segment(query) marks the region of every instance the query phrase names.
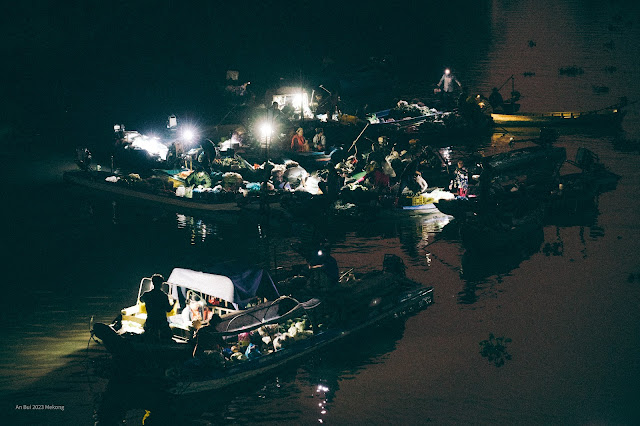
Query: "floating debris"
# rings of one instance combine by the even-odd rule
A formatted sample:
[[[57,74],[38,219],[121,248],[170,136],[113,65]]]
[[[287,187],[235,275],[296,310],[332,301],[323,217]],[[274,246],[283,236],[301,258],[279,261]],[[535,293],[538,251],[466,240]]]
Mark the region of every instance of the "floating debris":
[[[480,354],[490,362],[493,362],[496,367],[500,367],[505,364],[505,360],[511,360],[512,356],[508,353],[506,345],[512,341],[510,338],[500,337],[496,337],[490,332],[488,340],[484,340],[479,343],[480,347]]]
[[[562,67],[558,70],[560,75],[575,76],[584,74],[584,72],[583,68],[575,66],[566,67]]]
[[[536,42],[532,40],[529,40],[528,42],[528,46],[531,48],[535,47],[536,46]]]
[[[525,77],[530,77],[535,76],[535,72],[527,71],[528,72],[524,72],[523,75]]]

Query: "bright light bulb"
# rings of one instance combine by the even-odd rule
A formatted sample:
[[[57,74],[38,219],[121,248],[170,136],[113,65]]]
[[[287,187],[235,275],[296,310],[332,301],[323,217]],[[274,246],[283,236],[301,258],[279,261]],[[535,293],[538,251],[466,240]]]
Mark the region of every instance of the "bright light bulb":
[[[183,133],[183,137],[186,141],[190,141],[194,139],[195,135],[192,129],[185,129]]]

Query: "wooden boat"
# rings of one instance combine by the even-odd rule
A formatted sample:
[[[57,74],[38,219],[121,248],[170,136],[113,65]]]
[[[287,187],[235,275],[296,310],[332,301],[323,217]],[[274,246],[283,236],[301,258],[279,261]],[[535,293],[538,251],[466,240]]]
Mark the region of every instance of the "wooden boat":
[[[125,185],[104,181],[113,174],[100,171],[88,171],[78,170],[64,172],[63,177],[64,181],[70,183],[78,185],[105,193],[140,201],[156,203],[188,210],[214,212],[239,212],[243,210],[254,210],[258,211],[261,207],[258,196],[243,197],[239,194],[235,195],[231,194],[233,201],[219,201],[210,201],[193,198],[181,197],[172,192],[155,193],[141,190]],[[279,203],[269,201],[269,208],[279,208]]]
[[[595,127],[610,127],[619,125],[625,113],[618,108],[583,112],[575,111],[516,113],[512,114],[498,113],[492,113],[491,116],[495,126],[508,127],[540,127],[573,126],[580,127],[584,126]]]

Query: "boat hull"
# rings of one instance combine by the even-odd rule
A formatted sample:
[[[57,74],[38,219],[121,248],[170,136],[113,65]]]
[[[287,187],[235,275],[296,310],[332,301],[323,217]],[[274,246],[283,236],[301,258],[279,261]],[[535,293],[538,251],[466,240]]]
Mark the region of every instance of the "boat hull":
[[[238,212],[249,209],[259,210],[261,203],[247,203],[245,204],[237,202],[209,202],[196,200],[169,194],[164,195],[140,191],[113,183],[107,182],[103,180],[109,174],[97,174],[81,171],[66,171],[63,176],[64,181],[70,183],[105,193],[111,194],[122,197],[145,202],[151,202],[168,206],[183,208],[189,210],[215,212]],[[280,203],[269,203],[269,208],[278,208]]]
[[[403,293],[393,304],[388,304],[376,313],[372,313],[362,321],[355,325],[345,328],[336,328],[321,332],[295,345],[238,365],[213,374],[210,378],[202,380],[180,381],[175,382],[168,391],[173,394],[180,395],[218,390],[267,373],[288,363],[302,358],[326,346],[342,339],[358,331],[375,324],[387,318],[400,315],[404,312],[427,306],[433,303],[433,287],[421,287]]]
[[[535,113],[501,114],[495,113],[491,115],[495,126],[510,127],[540,127],[573,126],[580,127],[584,126],[601,127],[607,127],[619,124],[625,114],[618,110],[611,110],[602,112],[557,112]]]

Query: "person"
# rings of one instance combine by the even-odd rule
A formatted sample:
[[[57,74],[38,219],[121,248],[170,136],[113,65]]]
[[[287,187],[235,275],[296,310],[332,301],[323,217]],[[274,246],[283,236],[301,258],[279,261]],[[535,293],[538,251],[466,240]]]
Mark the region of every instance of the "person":
[[[313,252],[309,261],[309,267],[310,271],[309,282],[310,287],[315,290],[327,290],[337,285],[339,281],[339,269],[336,259],[331,255],[330,248],[327,246],[322,245],[314,252]]]
[[[309,146],[307,141],[304,137],[304,132],[301,127],[297,129],[296,134],[292,137],[291,146],[291,150],[299,152],[309,152]]]
[[[418,187],[418,191],[419,193],[423,193],[427,191],[428,187],[428,185],[426,181],[422,176],[421,172],[420,171],[416,171],[414,175],[414,179]]]
[[[163,275],[158,274],[153,274],[152,281],[153,289],[147,291],[141,296],[140,301],[146,305],[147,317],[144,328],[146,334],[158,340],[171,338],[172,332],[168,322],[166,314],[172,311],[177,301],[172,305],[169,301],[168,295],[161,288],[164,281]]]
[[[272,176],[272,184],[274,188],[280,190],[291,191],[292,189],[291,185],[288,180],[285,179],[284,174],[284,170],[278,169],[273,171]]]
[[[503,111],[504,109],[504,100],[498,89],[499,88],[494,87],[488,99],[489,99],[489,102],[495,111]]]
[[[464,167],[464,163],[461,159],[457,163],[457,167],[454,172],[454,178],[450,185],[450,190],[456,190],[459,197],[467,197],[468,185],[468,170]]]
[[[462,86],[461,84],[457,79],[451,72],[450,69],[446,68],[437,86],[441,91],[441,95],[442,101],[444,108],[448,108],[452,106],[453,95],[455,88],[455,83],[460,89]]]
[[[208,324],[204,325],[199,321],[194,322],[194,326],[196,329],[194,336],[195,343],[193,353],[193,357],[202,357],[206,355],[204,351],[214,351],[221,352],[224,342],[222,338],[219,334],[217,334],[216,326],[222,322],[221,317],[217,314],[213,314],[210,318]]]
[[[291,161],[286,164],[285,169],[283,176],[284,181],[289,182],[290,188],[294,190],[300,186],[304,186],[309,173],[296,162]]]
[[[319,151],[323,151],[327,148],[326,141],[326,135],[325,137],[323,128],[317,128],[316,130],[316,134],[313,139],[312,141],[314,150]]]
[[[374,161],[367,166],[366,171],[367,171],[366,175],[357,180],[357,183],[361,183],[367,181],[373,189],[385,192],[390,190],[390,177],[383,172],[380,165]]]
[[[339,195],[341,189],[344,185],[344,180],[345,180],[340,171],[339,168],[330,161],[327,165],[327,174],[326,181],[320,181],[319,186],[320,190],[331,200],[333,201],[337,199]]]

